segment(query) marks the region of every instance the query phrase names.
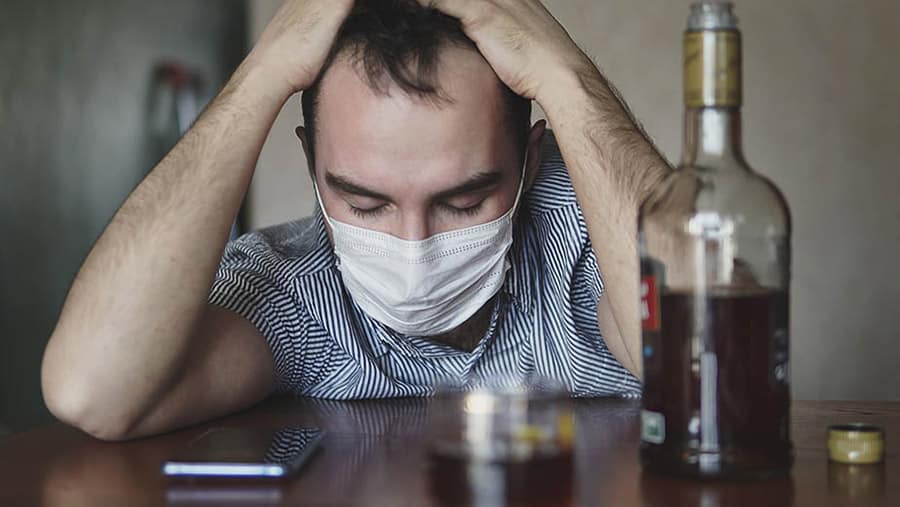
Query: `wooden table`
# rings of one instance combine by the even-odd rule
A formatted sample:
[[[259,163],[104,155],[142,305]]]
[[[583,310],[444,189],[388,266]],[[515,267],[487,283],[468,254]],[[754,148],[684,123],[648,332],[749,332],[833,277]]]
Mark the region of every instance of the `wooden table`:
[[[429,401],[411,399],[344,403],[301,399],[275,398],[243,413],[202,426],[154,438],[122,444],[101,443],[59,424],[0,440],[0,505],[85,506],[226,505],[296,505],[329,506],[357,505],[426,507],[454,504],[445,497],[437,498],[433,492],[437,486],[425,451]],[[575,472],[571,488],[576,506],[683,505],[714,506],[729,505],[887,505],[900,506],[900,472],[896,461],[900,455],[900,403],[848,402],[795,402],[793,406],[793,437],[797,455],[792,478],[748,483],[685,481],[642,474],[638,461],[639,403],[624,400],[600,399],[576,401],[576,441]],[[161,462],[210,425],[247,427],[318,426],[329,432],[320,451],[294,481],[284,483],[211,486],[169,483],[159,473]],[[887,459],[883,465],[850,467],[828,463],[825,445],[825,429],[829,423],[859,421],[883,425],[887,435]],[[532,502],[559,506],[563,501]]]

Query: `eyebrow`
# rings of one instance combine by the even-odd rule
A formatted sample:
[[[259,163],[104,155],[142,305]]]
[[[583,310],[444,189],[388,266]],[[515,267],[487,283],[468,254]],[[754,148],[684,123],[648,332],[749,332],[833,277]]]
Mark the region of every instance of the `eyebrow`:
[[[486,189],[496,185],[503,179],[500,171],[492,170],[479,172],[460,184],[431,196],[431,200],[442,200],[469,193]],[[326,171],[325,179],[327,184],[334,189],[340,192],[379,200],[388,201],[392,200],[389,196],[365,187],[343,176],[334,174]]]
[[[442,191],[432,197],[435,201],[444,200],[457,196],[486,189],[497,185],[502,179],[502,174],[498,171],[483,171],[477,173],[464,182],[450,189]]]
[[[330,172],[326,172],[325,180],[328,185],[339,192],[380,200],[388,201],[392,200],[388,196],[357,184],[342,176],[334,174]]]

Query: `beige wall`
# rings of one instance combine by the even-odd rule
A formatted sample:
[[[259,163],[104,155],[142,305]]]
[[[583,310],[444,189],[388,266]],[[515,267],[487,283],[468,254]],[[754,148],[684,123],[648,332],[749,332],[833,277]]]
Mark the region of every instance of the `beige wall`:
[[[846,1],[842,0],[757,0],[736,2],[744,37],[745,77],[745,145],[750,164],[775,181],[788,198],[794,218],[792,316],[793,389],[797,399],[900,399],[900,229],[895,221],[900,215],[900,158],[897,141],[900,137],[900,30],[900,2],[893,0]],[[690,0],[547,0],[546,4],[617,86],[669,160],[678,161],[681,146],[680,37]],[[297,99],[289,101],[265,147],[250,195],[250,224],[257,228],[308,214],[313,204],[302,153],[291,131],[301,121]],[[253,34],[257,34],[279,3],[275,0],[252,0]]]
[[[300,144],[294,133],[295,127],[301,124],[300,94],[288,100],[276,121],[262,150],[253,182],[248,194],[247,225],[250,229],[254,229],[283,222],[310,214],[313,208],[314,198],[307,171],[305,158]],[[250,31],[251,43],[256,40],[268,21],[279,7],[281,0],[250,0]]]

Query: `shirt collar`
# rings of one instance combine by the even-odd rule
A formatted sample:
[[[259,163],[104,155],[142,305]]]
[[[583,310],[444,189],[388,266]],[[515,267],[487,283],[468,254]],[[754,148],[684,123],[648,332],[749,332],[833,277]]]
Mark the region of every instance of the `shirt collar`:
[[[316,244],[317,248],[328,250],[334,258],[333,251],[333,247],[328,236],[324,215],[319,204],[316,203],[313,214],[316,230]]]
[[[529,226],[530,214],[526,209],[522,209],[516,216],[515,221],[512,246],[508,255],[510,266],[506,279],[501,291],[507,295],[514,305],[521,311],[525,313],[530,313],[532,308],[534,278],[535,274],[530,261],[534,248],[530,241],[529,236],[526,232]],[[523,208],[527,207],[527,201],[522,201]]]

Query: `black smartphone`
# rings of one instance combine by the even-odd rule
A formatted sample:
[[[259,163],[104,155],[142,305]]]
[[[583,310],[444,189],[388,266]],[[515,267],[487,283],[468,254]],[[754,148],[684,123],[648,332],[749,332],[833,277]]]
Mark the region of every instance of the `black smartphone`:
[[[299,427],[272,429],[222,428],[211,429],[192,440],[184,450],[163,464],[162,469],[163,474],[170,477],[247,478],[283,478],[295,473],[313,454],[321,442],[323,433],[319,428]]]

